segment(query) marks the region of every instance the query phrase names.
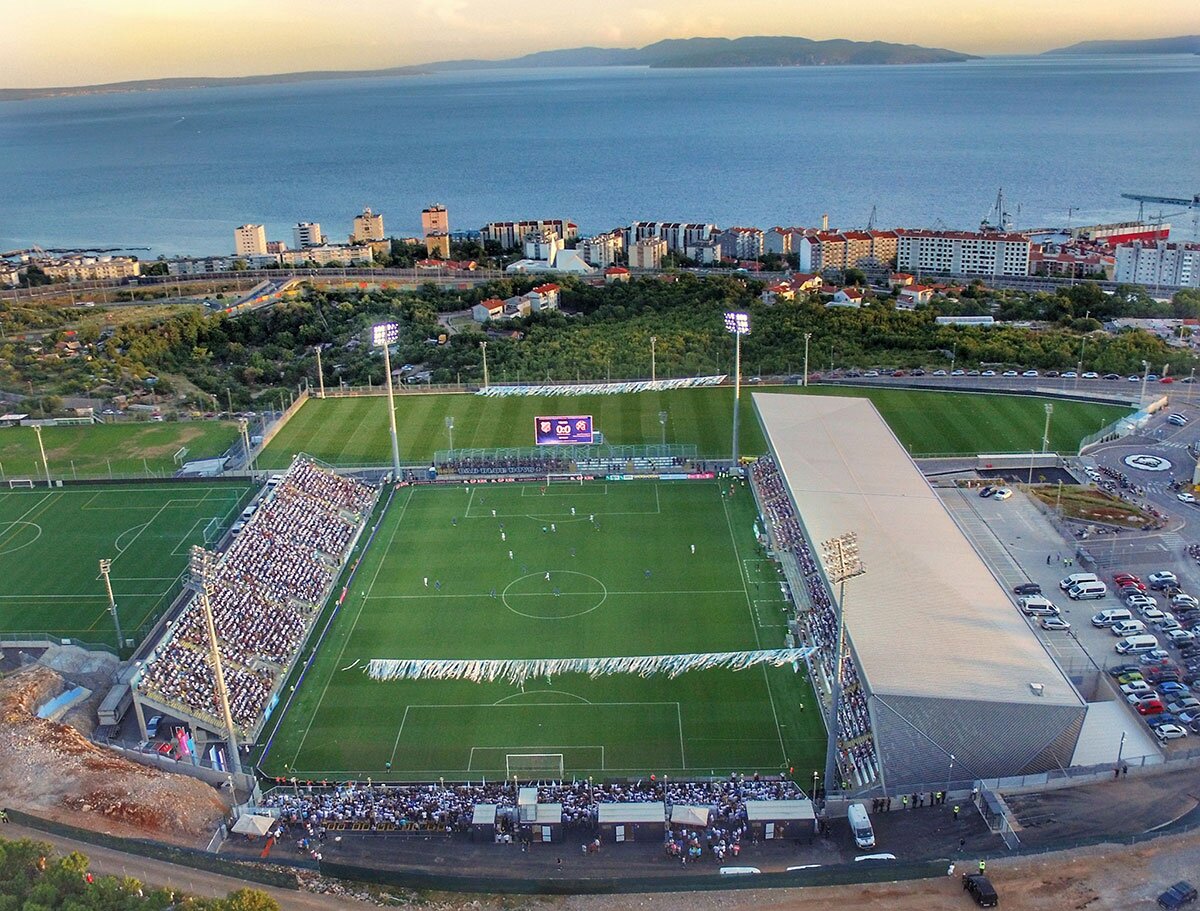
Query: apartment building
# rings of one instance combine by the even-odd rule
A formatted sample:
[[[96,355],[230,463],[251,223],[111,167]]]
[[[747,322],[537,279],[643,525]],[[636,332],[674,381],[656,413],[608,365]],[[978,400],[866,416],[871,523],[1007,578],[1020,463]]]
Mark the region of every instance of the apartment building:
[[[805,271],[838,270],[843,271],[850,268],[889,268],[896,260],[899,239],[896,231],[856,231],[836,232],[822,231],[793,238],[793,251],[798,254],[800,268]]]
[[[354,216],[352,230],[349,238],[350,244],[360,244],[372,241],[380,241],[386,238],[382,213],[374,213],[371,208],[366,207],[361,214]]]
[[[1032,242],[1020,234],[920,230],[898,230],[897,269],[912,273],[941,273],[963,275],[1004,276],[1028,276]]]
[[[806,236],[815,232],[811,229],[796,227],[776,227],[769,228],[764,237],[764,249],[766,253],[780,255],[784,255],[797,252],[800,241]]]
[[[723,258],[722,246],[717,240],[707,240],[689,244],[685,249],[684,253],[686,257],[693,260],[700,265],[712,265],[719,264]]]
[[[1116,247],[1115,281],[1148,285],[1174,285],[1193,288],[1200,287],[1200,244],[1159,241],[1152,243],[1134,242]]]
[[[749,227],[731,227],[720,232],[716,238],[724,257],[736,260],[755,260],[761,257],[763,252],[764,233],[761,229]]]
[[[492,241],[497,243],[505,250],[521,247],[525,237],[529,232],[553,231],[565,242],[578,239],[578,227],[575,223],[560,219],[545,219],[487,223],[481,230],[481,237],[484,242]]]
[[[448,211],[445,206],[438,204],[433,204],[423,209],[421,214],[422,234],[426,236],[437,234],[449,234],[450,230]]]
[[[266,255],[268,250],[264,224],[246,224],[236,228],[234,232],[234,251],[236,256],[251,256]]]
[[[325,242],[319,223],[298,223],[293,228],[294,243],[297,248],[301,248],[322,246]]]
[[[666,243],[668,252],[685,254],[688,246],[708,241],[719,232],[715,225],[703,223],[635,222],[624,230],[626,247],[630,248],[637,241],[648,238],[660,238]]]
[[[51,279],[67,282],[123,279],[140,275],[140,263],[136,258],[103,256],[104,257],[71,257],[60,260],[37,262],[36,265]]]
[[[529,232],[525,237],[523,243],[523,254],[526,259],[533,260],[539,260],[553,263],[558,253],[565,248],[565,242],[554,230],[538,230]]]
[[[576,249],[587,263],[594,266],[603,268],[611,265],[616,262],[622,257],[625,247],[623,233],[613,231],[582,240],[578,242]]]
[[[332,264],[346,265],[359,264],[371,264],[373,260],[373,251],[369,245],[353,245],[349,246],[325,244],[298,250],[287,251],[280,256],[284,265],[302,266],[311,262],[321,266]]]
[[[662,237],[645,237],[635,242],[629,249],[629,264],[631,269],[656,270],[661,268],[663,258],[668,252],[668,244]]]

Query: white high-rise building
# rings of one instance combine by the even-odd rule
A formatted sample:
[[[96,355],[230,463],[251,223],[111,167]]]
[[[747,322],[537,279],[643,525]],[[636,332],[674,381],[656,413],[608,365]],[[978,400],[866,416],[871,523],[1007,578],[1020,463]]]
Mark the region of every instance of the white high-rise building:
[[[546,261],[553,263],[559,251],[565,249],[565,244],[562,238],[553,230],[530,231],[524,238],[524,255],[526,259]]]
[[[258,256],[266,255],[268,251],[264,225],[260,224],[246,224],[236,228],[234,232],[235,245],[234,249],[235,255],[239,257]]]
[[[1025,236],[1017,234],[918,230],[898,230],[897,271],[911,273],[927,272],[960,275],[1021,276],[1029,275],[1031,243]],[[800,268],[805,268],[802,255]]]
[[[308,247],[321,246],[325,243],[319,223],[299,223],[292,228],[296,247],[302,249]]]
[[[1116,247],[1116,264],[1114,281],[1147,285],[1169,285],[1187,287],[1200,287],[1200,244],[1174,243],[1160,241],[1153,243],[1134,242]]]

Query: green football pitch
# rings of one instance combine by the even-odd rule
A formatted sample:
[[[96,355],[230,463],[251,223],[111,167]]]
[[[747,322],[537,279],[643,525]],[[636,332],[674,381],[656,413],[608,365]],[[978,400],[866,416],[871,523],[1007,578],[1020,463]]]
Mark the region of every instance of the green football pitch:
[[[388,780],[491,779],[547,761],[556,770],[522,777],[556,777],[559,756],[565,776],[700,775],[823,769],[825,736],[808,681],[791,668],[692,672],[678,678],[569,675],[517,685],[455,681],[374,682],[363,673],[364,663],[375,658],[512,658],[633,656],[784,647],[786,627],[778,570],[760,551],[751,530],[756,514],[751,493],[742,486],[725,498],[717,481],[570,484],[514,485],[400,489],[385,513],[338,615],[261,764],[267,775]]]
[[[218,457],[230,447],[237,435],[237,425],[229,421],[191,421],[187,422],[156,422],[44,427],[42,435],[52,479],[169,476],[179,467],[173,456],[182,448],[187,447],[187,460]],[[35,433],[29,427],[0,428],[0,478],[46,478]]]
[[[232,523],[250,490],[245,483],[212,482],[203,484],[118,485],[2,490],[0,503],[0,638],[29,633],[73,638],[89,643],[116,645],[116,635],[98,565],[100,559],[112,559],[111,579],[125,637],[132,638],[163,611],[177,592],[190,545],[204,544],[204,531],[215,518],[222,530]]]
[[[472,395],[408,394],[396,398],[396,411],[402,463],[428,463],[435,451],[450,448],[445,418],[453,415],[455,448],[532,447],[535,415],[592,414],[607,443],[622,445],[657,444],[665,439],[658,413],[667,412],[665,442],[696,445],[700,457],[727,457],[731,447],[732,389],[719,388],[601,396],[555,397],[485,397]],[[797,387],[744,387],[741,415],[741,449],[744,454],[761,454],[766,447],[749,396],[753,391],[870,397],[902,443],[915,455],[972,455],[983,452],[1041,451],[1046,399],[1023,396],[821,386],[802,390]],[[385,397],[310,399],[276,436],[259,459],[260,468],[286,468],[295,452],[306,452],[334,466],[381,465],[391,461]],[[1075,453],[1080,439],[1130,412],[1129,408],[1095,403],[1055,400],[1050,445],[1056,451]]]

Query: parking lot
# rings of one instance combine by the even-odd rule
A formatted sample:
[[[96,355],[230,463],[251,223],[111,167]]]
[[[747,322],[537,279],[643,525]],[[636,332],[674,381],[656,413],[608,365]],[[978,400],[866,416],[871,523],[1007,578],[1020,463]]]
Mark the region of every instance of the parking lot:
[[[1092,468],[1105,482],[1114,475],[1128,478],[1123,493],[1142,506],[1156,509],[1167,517],[1161,528],[1146,532],[1128,529],[1119,534],[1089,529],[1085,538],[1075,537],[1085,526],[1056,522],[1016,485],[1011,499],[979,498],[977,489],[942,488],[943,500],[1009,592],[1022,583],[1036,583],[1070,627],[1065,630],[1044,630],[1037,615],[1025,618],[1088,702],[1113,701],[1126,705],[1125,694],[1108,670],[1116,666],[1141,664],[1140,672],[1150,666],[1137,655],[1119,656],[1114,647],[1120,639],[1107,627],[1097,628],[1090,620],[1099,611],[1126,607],[1123,594],[1115,590],[1114,572],[1135,573],[1148,588],[1152,572],[1173,572],[1182,591],[1200,594],[1200,570],[1186,549],[1200,527],[1200,505],[1180,501],[1178,494],[1188,491],[1196,462],[1187,449],[1200,432],[1200,412],[1181,401],[1157,416],[1141,434],[1108,444],[1081,461],[1080,469]],[[1109,588],[1105,598],[1072,601],[1059,586],[1065,576],[1090,570],[1081,564],[1077,548],[1085,548],[1097,562],[1094,571]],[[1186,687],[1194,674],[1154,622],[1131,608],[1132,619],[1141,621],[1158,640]],[[1162,744],[1167,753],[1190,749],[1200,729],[1191,730],[1183,723],[1187,735]],[[1169,596],[1149,590],[1159,609],[1170,610]],[[1181,427],[1166,421],[1171,412],[1183,413],[1189,422]],[[1161,692],[1164,704],[1189,695],[1186,691]],[[1129,718],[1147,724],[1130,706],[1125,708]],[[1192,626],[1198,621],[1184,614],[1181,626]]]

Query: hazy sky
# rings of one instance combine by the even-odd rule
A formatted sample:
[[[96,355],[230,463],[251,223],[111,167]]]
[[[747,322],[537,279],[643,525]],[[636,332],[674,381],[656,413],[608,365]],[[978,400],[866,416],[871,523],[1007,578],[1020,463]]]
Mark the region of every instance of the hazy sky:
[[[1200,4],[1193,0],[1161,0],[1132,7],[1129,0],[861,0],[855,3],[830,3],[825,0],[443,0],[31,0],[0,0],[0,87],[66,85],[185,75],[242,75],[322,68],[363,69],[463,57],[507,57],[530,51],[584,45],[639,46],[665,37],[775,35],[893,41],[945,47],[982,54],[1034,52],[1091,38],[1159,37],[1200,32]]]

